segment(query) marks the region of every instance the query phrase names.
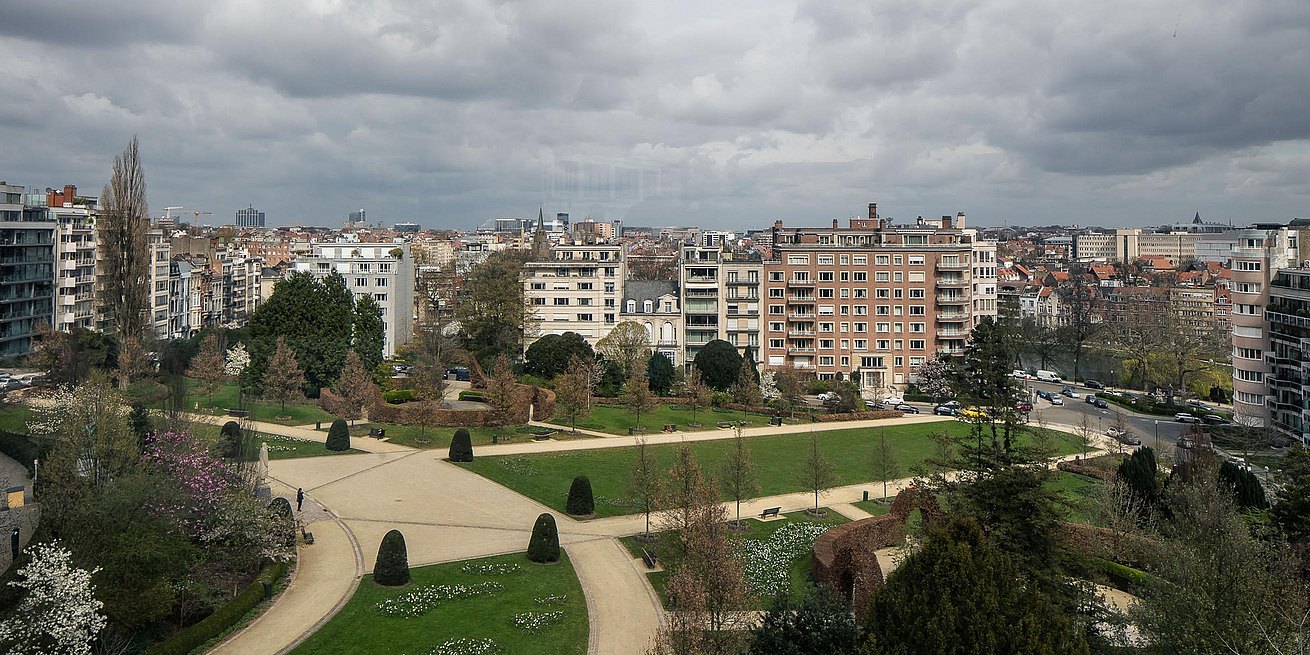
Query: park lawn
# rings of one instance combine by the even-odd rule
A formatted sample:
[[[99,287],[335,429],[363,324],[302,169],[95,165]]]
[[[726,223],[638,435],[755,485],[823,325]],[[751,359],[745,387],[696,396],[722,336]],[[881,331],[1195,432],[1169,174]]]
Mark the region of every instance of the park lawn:
[[[250,396],[245,396],[244,401],[252,420],[276,423],[286,425],[304,425],[320,421],[331,422],[335,417],[313,403],[308,401],[288,402],[284,411],[280,403],[266,402]],[[183,406],[185,411],[219,415],[225,414],[227,409],[238,407],[237,384],[224,384],[216,390],[212,396],[201,392],[198,388],[198,381],[188,378],[186,382],[187,386],[187,394]]]
[[[415,448],[447,449],[457,427],[440,427],[421,429],[419,426],[377,422],[379,423],[357,423],[351,430],[352,438],[366,438],[372,428],[384,428],[386,441]],[[508,435],[512,444],[533,440],[531,429],[541,430],[524,425],[513,425],[497,429],[486,427],[467,427],[473,446],[491,445],[494,434]],[[565,430],[552,432],[549,439],[562,440],[598,438],[581,433],[574,435]],[[420,443],[419,439],[425,439],[427,443]],[[327,431],[326,424],[321,430]]]
[[[867,512],[874,516],[881,516],[890,513],[890,503],[894,496],[885,504],[881,503],[875,500],[863,501],[859,501],[852,503],[854,506]],[[879,490],[881,486],[879,483]]]
[[[1056,471],[1049,481],[1045,483],[1045,487],[1058,493],[1060,497],[1065,503],[1066,519],[1074,523],[1095,524],[1093,517],[1094,511],[1092,495],[1101,482],[1097,479],[1065,471]]]
[[[641,426],[649,433],[659,433],[665,424],[676,424],[679,430],[700,430],[714,427],[719,422],[747,420],[750,427],[768,425],[770,416],[762,414],[745,414],[741,412],[722,409],[703,408],[696,411],[696,421],[701,427],[689,428],[688,424],[692,422],[692,411],[688,406],[677,404],[661,404],[651,411],[641,415]],[[577,428],[622,435],[628,434],[628,429],[634,426],[633,414],[626,408],[618,405],[598,405],[593,407],[589,415],[577,421]],[[556,425],[571,427],[568,421],[557,415],[550,422]]]
[[[732,533],[732,538],[740,542],[748,540],[766,541],[781,528],[790,523],[801,523],[834,526],[849,522],[847,518],[832,509],[826,509],[823,517],[812,517],[805,511],[783,514],[784,520],[766,522],[751,518],[742,517],[747,529],[743,532]],[[664,606],[668,607],[666,588],[670,572],[677,564],[666,555],[671,551],[667,540],[672,539],[672,533],[660,533],[660,539],[652,544],[643,543],[634,536],[626,537],[620,540],[636,560],[641,558],[643,548],[655,552],[663,570],[647,572],[648,579]],[[812,556],[807,548],[805,553],[796,556],[787,563],[787,594],[794,602],[804,598],[807,586],[811,583],[810,575]],[[749,600],[748,606],[740,609],[767,609],[773,601],[773,597],[754,597]],[[637,566],[646,571],[643,563],[638,562]]]
[[[351,448],[345,451],[328,451],[324,443],[295,437],[271,434],[256,431],[254,438],[256,443],[269,443],[269,460],[287,459],[331,455],[358,454],[365,452]],[[212,447],[219,439],[221,426],[200,422],[187,422],[188,430],[203,444]],[[167,420],[156,417],[156,425],[158,429],[167,429]]]
[[[565,511],[567,493],[574,476],[588,475],[594,492],[597,517],[636,513],[636,504],[628,500],[631,496],[629,485],[636,452],[630,447],[477,458],[462,466],[561,512]],[[878,434],[884,433],[895,454],[902,475],[909,475],[912,469],[935,452],[935,445],[928,435],[947,430],[956,435],[968,433],[968,425],[950,421],[869,428],[816,431],[821,453],[834,464],[837,479],[831,487],[871,481],[870,462]],[[768,496],[807,490],[800,477],[810,432],[750,437],[746,439],[760,489],[758,496]],[[687,443],[707,476],[717,476],[733,440],[727,438]],[[678,443],[647,446],[657,471],[670,469]],[[1060,455],[1078,452],[1077,439],[1071,435],[1056,432]]]
[[[33,411],[30,407],[14,403],[6,403],[0,406],[0,430],[17,434],[28,434],[27,422],[33,417]]]
[[[567,555],[561,550],[561,561],[553,565],[534,565],[521,553],[429,566],[411,569],[412,582],[401,588],[384,588],[373,583],[371,574],[363,578],[353,596],[337,615],[292,652],[296,655],[363,655],[424,654],[446,641],[461,638],[490,638],[499,646],[494,652],[519,655],[586,654],[589,634],[586,600]],[[375,608],[380,601],[397,598],[424,586],[473,584],[490,581],[504,586],[493,594],[448,600],[413,618],[382,615]],[[564,619],[533,634],[512,625],[511,618],[520,613],[562,611]],[[477,564],[517,565],[520,570],[502,575],[470,573],[463,567]],[[538,604],[536,600],[550,596],[565,596],[559,604]]]

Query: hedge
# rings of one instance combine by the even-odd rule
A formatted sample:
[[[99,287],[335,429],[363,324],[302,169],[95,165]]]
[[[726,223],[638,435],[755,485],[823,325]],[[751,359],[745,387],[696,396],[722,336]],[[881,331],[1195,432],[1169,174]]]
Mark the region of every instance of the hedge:
[[[29,476],[33,471],[33,461],[44,458],[54,443],[49,440],[0,430],[0,452],[21,463],[28,470]]]
[[[486,402],[483,392],[478,391],[468,390],[461,390],[458,395],[458,400],[463,401]]]
[[[386,403],[396,404],[408,402],[414,400],[417,396],[416,392],[411,389],[396,389],[398,390],[388,391],[383,393],[383,398]]]
[[[186,655],[230,628],[264,600],[264,583],[275,584],[285,572],[287,564],[279,562],[269,562],[264,565],[258,576],[228,603],[220,607],[207,617],[146,650],[143,655]]]

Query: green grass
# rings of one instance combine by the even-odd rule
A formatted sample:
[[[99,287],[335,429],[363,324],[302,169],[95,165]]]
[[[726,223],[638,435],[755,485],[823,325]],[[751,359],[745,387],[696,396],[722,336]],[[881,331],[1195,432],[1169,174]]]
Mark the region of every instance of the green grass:
[[[254,436],[256,445],[264,441],[270,445],[269,460],[275,460],[329,455],[358,454],[364,452],[353,448],[346,451],[328,451],[324,443],[293,437],[256,432]],[[189,422],[186,428],[203,444],[210,447],[219,440],[221,426],[198,422]],[[167,420],[156,417],[156,426],[160,429],[168,429]]]
[[[628,502],[629,482],[635,459],[634,448],[624,447],[541,454],[476,458],[465,467],[563,513],[570,482],[576,475],[588,475],[596,498],[597,516],[612,516],[636,513],[635,503]],[[870,428],[857,428],[816,432],[823,455],[834,463],[838,486],[870,481],[870,461],[877,434],[885,433],[905,476],[935,450],[929,435],[945,429],[957,435],[967,433],[968,426],[958,422],[943,422]],[[809,433],[798,433],[746,438],[760,488],[759,497],[806,490],[800,478],[802,461],[801,452],[808,445]],[[708,475],[717,475],[733,439],[692,442],[689,447]],[[677,443],[647,447],[658,471],[671,468]],[[1078,452],[1076,437],[1056,432],[1061,454]]]
[[[421,429],[419,426],[388,423],[357,423],[351,430],[352,437],[366,438],[370,428],[384,428],[387,441],[416,448],[447,449],[457,427],[441,427]],[[531,441],[533,437],[527,425],[496,429],[485,427],[467,427],[473,446],[490,445],[494,434],[508,435],[513,443]],[[598,438],[583,434],[573,435],[565,431],[557,431],[549,436],[554,440],[564,440],[584,438]],[[327,424],[321,429],[326,432]],[[426,439],[426,443],[419,442]]]
[[[766,540],[777,530],[787,524],[796,522],[817,523],[832,526],[846,523],[850,520],[833,510],[826,508],[824,517],[812,517],[804,511],[783,514],[785,520],[766,522],[742,517],[747,529],[739,533],[732,533],[732,538],[738,541],[752,540]],[[664,605],[668,606],[666,587],[670,572],[678,564],[667,556],[672,551],[667,544],[673,533],[660,533],[660,540],[652,544],[644,543],[633,536],[620,539],[621,543],[627,548],[634,558],[640,558],[643,548],[655,552],[663,570],[646,573],[649,581]],[[793,560],[788,571],[789,595],[792,600],[802,599],[811,580],[810,575],[812,556],[807,553]],[[740,609],[767,609],[773,598],[751,598],[748,606]]]
[[[522,553],[411,569],[412,583],[400,589],[379,587],[366,575],[352,598],[337,615],[292,652],[296,655],[368,655],[421,654],[452,638],[491,638],[499,647],[499,654],[586,654],[589,634],[585,598],[567,556],[562,551],[560,563],[547,566],[531,564]],[[470,584],[486,581],[499,583],[505,588],[493,594],[447,601],[416,617],[383,616],[374,609],[377,602],[401,596],[421,586]],[[518,613],[563,610],[564,620],[533,635],[511,624],[510,619]],[[504,575],[480,575],[462,570],[466,563],[518,564],[520,571]],[[533,600],[552,595],[567,596],[563,604],[543,606]]]
[[[32,409],[24,405],[7,403],[0,406],[0,431],[5,431],[17,434],[28,434],[27,423],[33,416]]]
[[[289,425],[303,425],[320,421],[329,422],[336,418],[315,404],[307,402],[295,403],[288,402],[284,411],[280,404],[261,401],[246,395],[244,402],[250,413],[250,418],[254,420]],[[198,382],[192,379],[186,379],[187,393],[183,407],[185,411],[203,413],[214,415],[225,415],[227,408],[236,408],[238,404],[237,386],[233,384],[224,384],[214,392],[212,396],[203,393],[197,388]]]
[[[1053,478],[1045,484],[1046,488],[1057,492],[1065,503],[1067,520],[1077,523],[1094,524],[1092,501],[1091,495],[1101,482],[1093,478],[1073,473],[1062,471],[1054,472]]]
[[[890,503],[883,504],[873,500],[868,501],[859,501],[852,503],[854,506],[867,512],[874,516],[881,516],[890,513]]]
[[[747,414],[744,418],[742,412],[707,408],[696,411],[696,421],[701,427],[689,428],[692,418],[692,411],[685,405],[662,404],[641,416],[641,426],[649,433],[659,433],[665,424],[676,424],[680,430],[712,428],[719,422],[746,420],[751,427],[768,425],[770,416],[762,414]],[[628,434],[628,429],[635,424],[631,412],[624,407],[613,405],[597,405],[587,417],[577,422],[577,428],[622,435]],[[557,425],[569,427],[569,422],[557,417],[550,422]]]

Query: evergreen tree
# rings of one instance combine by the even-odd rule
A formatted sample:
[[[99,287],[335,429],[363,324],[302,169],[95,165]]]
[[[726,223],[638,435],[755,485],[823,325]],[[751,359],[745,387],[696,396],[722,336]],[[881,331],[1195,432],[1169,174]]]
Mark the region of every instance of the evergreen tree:
[[[407,547],[402,533],[393,529],[385,534],[380,544],[374,571],[374,582],[379,585],[392,587],[406,585],[410,580],[410,573],[407,556]]]
[[[571,484],[566,503],[566,512],[572,516],[585,517],[595,515],[595,504],[591,485],[588,478],[580,475],[575,477]]]
[[[945,527],[931,534],[921,549],[911,554],[873,597],[868,612],[866,652],[917,655],[992,653],[1085,655],[1090,651],[1084,637],[1053,601],[1034,586],[1019,583],[1024,577],[1012,559],[986,539],[977,523],[967,518],[955,518]]]
[[[136,436],[138,443],[138,447],[144,448],[148,436],[153,430],[153,425],[149,412],[142,404],[132,405],[132,409],[128,416],[128,420],[131,431]]]
[[[350,437],[349,428],[343,419],[339,418],[333,421],[329,429],[326,444],[327,450],[338,451],[345,451],[350,449]]]
[[[292,272],[277,284],[272,295],[251,314],[248,326],[250,335],[246,343],[250,349],[251,361],[244,374],[248,387],[257,387],[262,383],[269,361],[275,352],[277,337],[284,337],[304,371],[308,395],[317,396],[319,389],[330,387],[340,374],[350,347],[354,321],[354,299],[341,275],[335,271],[320,281],[307,272]]]
[[[573,358],[578,357],[588,360],[594,360],[595,354],[590,344],[580,335],[574,332],[566,332],[561,335],[549,334],[543,335],[530,345],[525,354],[524,368],[527,373],[546,379],[552,379],[568,369]]]
[[[1156,457],[1152,448],[1148,446],[1144,446],[1137,449],[1127,458],[1122,461],[1117,471],[1117,475],[1127,483],[1135,495],[1148,507],[1154,504],[1158,499],[1160,492]]]
[[[694,361],[696,367],[701,373],[703,379],[708,386],[717,391],[727,391],[737,379],[741,368],[742,359],[733,345],[723,340],[715,339],[703,346],[697,354]]]
[[[823,587],[811,587],[798,604],[786,594],[780,595],[761,619],[760,624],[751,634],[748,655],[858,655],[861,642],[861,632],[848,606],[837,596]]]
[[[284,337],[279,336],[276,340],[275,352],[269,361],[263,380],[263,392],[265,396],[279,403],[282,413],[285,414],[286,401],[303,393],[305,384],[305,376],[292,350]]]
[[[380,307],[372,296],[366,294],[357,300],[354,305],[351,347],[353,352],[358,353],[364,370],[372,372],[382,363],[385,341],[385,327]]]
[[[1244,509],[1263,509],[1268,507],[1268,501],[1260,481],[1249,469],[1240,468],[1231,461],[1226,461],[1219,467],[1219,476],[1222,481],[1233,489],[1234,499],[1238,507]]]
[[[558,531],[554,516],[548,513],[541,513],[537,519],[533,528],[527,552],[527,558],[531,561],[537,563],[553,563],[558,561],[560,556],[560,549]]]
[[[754,347],[748,345],[743,351],[742,355],[743,361],[750,369],[753,381],[759,386],[761,378],[756,359],[756,352]]]
[[[514,250],[496,251],[470,271],[461,287],[456,310],[456,320],[461,327],[465,348],[474,353],[481,363],[498,354],[508,352],[518,353],[523,351],[522,345],[524,336],[532,332],[533,316],[525,300],[521,274],[530,253]]]
[[[661,396],[667,396],[672,388],[676,374],[673,364],[665,355],[654,351],[647,360],[647,374],[651,390]]]
[[[1288,540],[1294,544],[1310,544],[1310,449],[1302,448],[1289,448],[1283,461],[1283,465],[1276,478],[1280,485],[1277,502],[1272,508],[1272,516]]]
[[[448,458],[453,462],[469,462],[473,461],[474,453],[470,435],[467,429],[463,428],[459,428],[455,432],[449,447]]]

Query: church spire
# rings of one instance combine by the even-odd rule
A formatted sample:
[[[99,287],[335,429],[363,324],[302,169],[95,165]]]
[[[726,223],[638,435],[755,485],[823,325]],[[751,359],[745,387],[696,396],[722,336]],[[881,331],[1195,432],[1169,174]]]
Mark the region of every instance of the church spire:
[[[543,260],[549,258],[549,245],[547,241],[544,224],[544,207],[539,207],[539,214],[536,229],[534,233],[532,249],[533,256],[539,260]]]

